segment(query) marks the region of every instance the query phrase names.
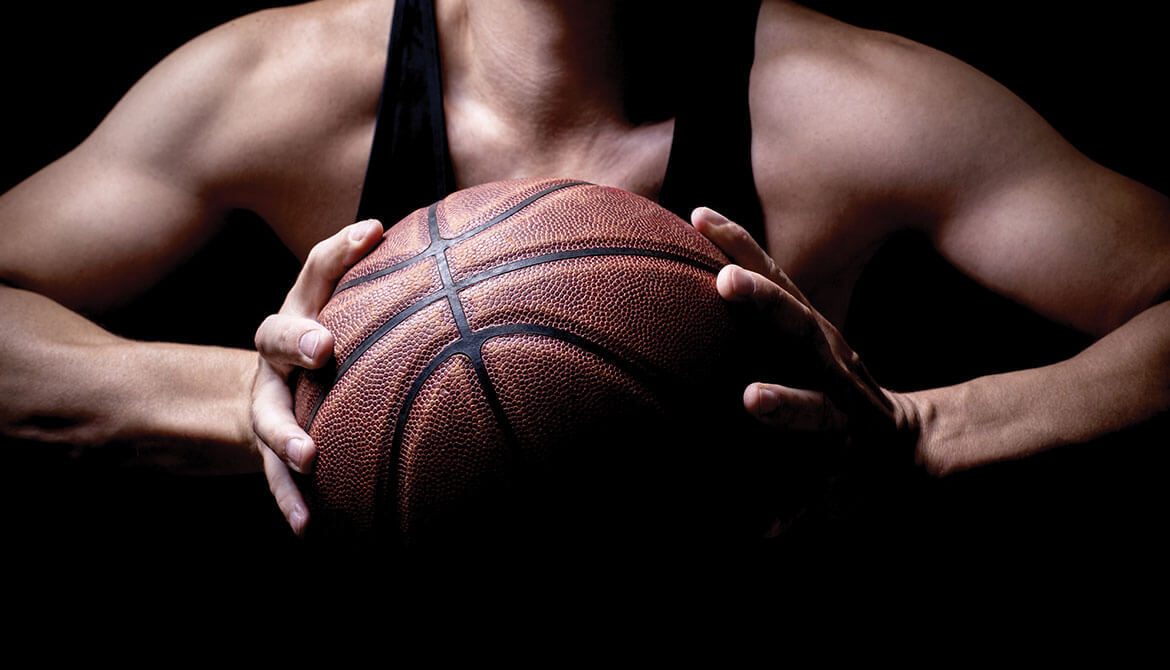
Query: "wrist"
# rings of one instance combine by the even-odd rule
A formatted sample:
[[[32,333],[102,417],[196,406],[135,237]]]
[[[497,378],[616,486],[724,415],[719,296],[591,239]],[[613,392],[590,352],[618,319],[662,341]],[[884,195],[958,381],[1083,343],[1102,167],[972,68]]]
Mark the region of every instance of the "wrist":
[[[929,463],[923,459],[927,454],[926,444],[929,439],[930,431],[936,412],[935,406],[920,394],[910,393],[898,393],[881,389],[886,398],[894,424],[894,443],[902,445],[910,451],[909,455],[918,466],[929,470]],[[902,451],[902,459],[907,457],[906,451]]]
[[[251,383],[256,364],[255,352],[215,347],[156,343],[126,342],[123,346],[136,350],[133,356],[123,356],[121,360],[135,360],[142,365],[122,366],[122,382],[117,385],[125,396],[113,399],[124,407],[115,440],[142,446],[140,458],[148,464],[191,473],[226,473],[258,470],[260,465],[254,450],[249,414]]]
[[[948,461],[946,451],[942,446],[945,441],[940,436],[941,415],[945,414],[944,408],[948,403],[946,396],[948,390],[940,389],[933,389],[926,391],[890,394],[895,405],[898,431],[913,447],[913,460],[916,465],[931,476],[940,477],[951,473],[958,469],[957,464]]]
[[[1021,387],[1021,381],[1028,373],[1018,372],[1011,375],[996,375],[978,378],[960,384],[907,394],[916,409],[919,428],[919,437],[916,448],[916,462],[931,476],[942,477],[988,464],[1025,456],[1051,444],[1053,438],[1046,429],[1046,423],[1029,413],[1034,401]]]

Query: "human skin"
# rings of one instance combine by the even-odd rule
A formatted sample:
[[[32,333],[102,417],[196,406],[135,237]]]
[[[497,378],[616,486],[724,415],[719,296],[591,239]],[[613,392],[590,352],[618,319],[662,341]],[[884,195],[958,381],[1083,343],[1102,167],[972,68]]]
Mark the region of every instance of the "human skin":
[[[758,385],[744,393],[746,406],[765,420],[805,422],[815,414],[832,430],[848,430],[855,394],[874,399],[893,427],[917,436],[917,459],[930,471],[940,474],[1084,440],[1142,420],[1166,408],[1166,308],[1145,309],[1168,286],[1166,203],[1161,196],[1083,159],[1020,101],[957,61],[905,41],[848,28],[785,3],[767,3],[761,19],[752,91],[755,174],[767,221],[770,265],[751,247],[730,255],[757,274],[726,270],[718,285],[728,299],[757,301],[764,310],[800,303],[800,319],[777,316],[777,325],[829,345],[825,373],[843,380],[836,394]],[[236,350],[130,342],[100,330],[74,312],[101,312],[112,300],[152,284],[210,232],[230,206],[258,212],[298,257],[350,222],[360,188],[384,56],[388,3],[323,3],[249,17],[184,48],[142,81],[83,146],[2,197],[0,219],[13,240],[0,257],[0,275],[11,287],[0,292],[6,314],[5,383],[26,391],[1,416],[7,435],[96,446],[116,441],[143,442],[205,463],[208,446],[218,446],[227,464],[264,455],[277,502],[298,531],[306,521],[304,506],[275,455],[301,434],[275,399],[249,406],[256,355]],[[563,174],[653,195],[664,167],[669,125],[629,126],[616,111],[615,91],[600,87],[586,23],[573,22],[580,67],[550,70],[540,57],[562,34],[553,15],[465,16],[454,3],[440,7],[440,23],[470,42],[444,38],[448,120],[459,185],[533,174]],[[946,258],[988,286],[1101,340],[1084,354],[1054,366],[908,394],[893,394],[865,377],[838,334],[855,280],[876,246],[908,224],[930,237]],[[307,359],[292,346],[304,342],[312,309],[303,307],[289,319],[269,319],[256,341],[273,362],[259,362],[258,389],[273,388],[285,364],[320,365],[328,351],[323,331]],[[471,45],[528,21],[531,51],[495,50],[470,67]],[[324,285],[370,237],[337,248],[320,273],[309,268],[300,283]],[[56,275],[31,261],[51,255],[72,271]],[[311,443],[287,461],[304,470],[312,459]],[[161,119],[149,113],[162,102],[186,113]],[[122,391],[104,407],[93,400],[110,387]],[[490,95],[507,76],[508,101]],[[696,225],[711,234],[710,215],[699,214]],[[521,152],[536,137],[547,151]],[[290,54],[282,44],[310,45]],[[799,290],[779,290],[788,277]]]

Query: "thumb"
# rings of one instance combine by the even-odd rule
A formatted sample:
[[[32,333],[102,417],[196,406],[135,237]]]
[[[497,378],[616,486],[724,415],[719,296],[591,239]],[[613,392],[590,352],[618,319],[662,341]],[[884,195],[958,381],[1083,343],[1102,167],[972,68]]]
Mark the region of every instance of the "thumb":
[[[753,383],[744,391],[744,405],[748,412],[764,423],[788,430],[804,432],[827,432],[838,433],[846,431],[847,416],[840,411],[828,396],[821,392],[762,383]]]

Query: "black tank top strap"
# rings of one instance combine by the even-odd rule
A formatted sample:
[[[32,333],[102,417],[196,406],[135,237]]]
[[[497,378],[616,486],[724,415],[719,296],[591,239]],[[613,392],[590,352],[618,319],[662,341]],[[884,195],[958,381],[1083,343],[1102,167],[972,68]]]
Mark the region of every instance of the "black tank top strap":
[[[436,19],[432,0],[396,0],[383,87],[380,100],[376,128],[356,220],[378,218],[387,228],[414,210],[446,196],[455,189],[454,171],[449,154],[442,97],[441,68]]]
[[[761,245],[765,246],[764,218],[753,175],[751,157],[751,124],[748,91],[760,2],[723,3],[705,19],[703,42],[715,47],[702,49],[702,58],[695,59],[690,99],[703,102],[683,106],[677,114],[670,157],[659,200],[662,205],[689,221],[690,213],[697,206],[708,206],[742,225]],[[679,39],[693,39],[684,35]]]

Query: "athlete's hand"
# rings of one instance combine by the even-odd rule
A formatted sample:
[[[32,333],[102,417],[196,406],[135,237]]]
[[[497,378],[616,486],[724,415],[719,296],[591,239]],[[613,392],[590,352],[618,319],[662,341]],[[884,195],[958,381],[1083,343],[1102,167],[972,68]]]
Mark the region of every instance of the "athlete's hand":
[[[723,267],[717,278],[717,290],[725,300],[753,304],[786,343],[796,348],[795,355],[813,363],[813,388],[796,388],[766,381],[755,382],[745,389],[743,400],[745,408],[760,421],[788,430],[835,434],[847,444],[874,439],[884,442],[896,436],[907,437],[912,445],[917,436],[917,413],[908,397],[885,390],[876,383],[835,326],[817,311],[789,278],[743,228],[708,208],[697,208],[692,214],[692,222],[696,229],[722,249],[736,263]],[[861,454],[862,459],[887,455]]]
[[[333,335],[315,320],[329,299],[340,277],[375,246],[382,236],[382,225],[376,221],[363,221],[349,226],[317,244],[311,251],[296,281],[278,313],[268,316],[256,332],[255,343],[260,356],[252,391],[251,420],[271,492],[293,531],[302,535],[308,520],[308,508],[289,471],[308,472],[315,455],[315,445],[295,420],[289,378],[295,367],[315,369],[325,365],[333,355]]]

